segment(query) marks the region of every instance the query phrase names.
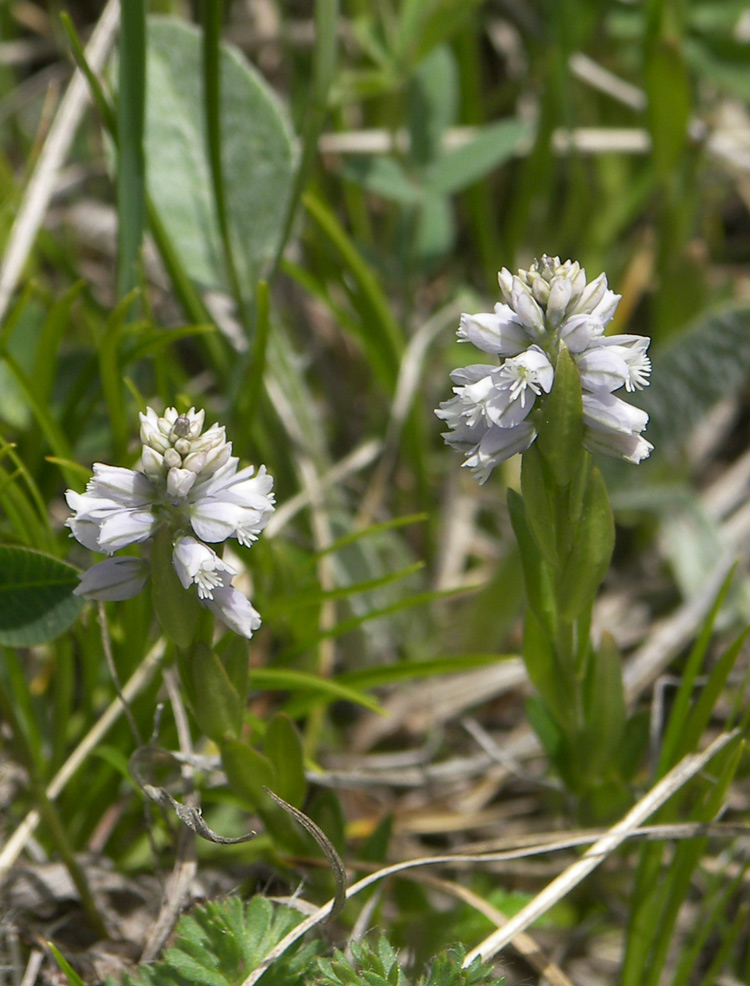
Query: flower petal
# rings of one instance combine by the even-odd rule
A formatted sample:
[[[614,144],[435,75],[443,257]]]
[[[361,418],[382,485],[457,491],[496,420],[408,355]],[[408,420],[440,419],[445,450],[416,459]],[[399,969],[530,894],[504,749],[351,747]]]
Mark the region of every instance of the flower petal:
[[[250,639],[254,631],[260,627],[261,623],[260,615],[242,593],[230,586],[225,586],[214,590],[212,599],[202,600],[203,604],[209,609],[231,630],[244,637]]]
[[[142,590],[149,576],[149,568],[144,560],[131,557],[108,558],[95,565],[80,576],[80,583],[73,593],[77,595],[82,595],[88,598],[104,601],[121,601],[134,597]]]

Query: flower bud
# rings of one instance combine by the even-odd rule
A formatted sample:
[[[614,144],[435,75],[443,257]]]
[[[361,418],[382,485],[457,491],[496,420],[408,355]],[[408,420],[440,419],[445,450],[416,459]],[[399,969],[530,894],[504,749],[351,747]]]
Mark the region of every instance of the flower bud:
[[[173,468],[169,470],[167,477],[167,490],[170,497],[176,500],[184,499],[190,491],[196,480],[196,474],[187,469]]]
[[[562,321],[571,298],[572,290],[572,282],[567,277],[554,277],[549,289],[549,296],[546,309],[547,319],[549,327],[556,330]]]
[[[602,273],[585,287],[580,296],[575,306],[574,310],[576,314],[581,313],[589,314],[597,306],[602,299],[607,289],[607,280],[606,275]]]
[[[194,452],[186,456],[183,463],[183,468],[189,470],[197,475],[202,471],[205,465],[207,456],[205,452]]]
[[[510,305],[512,300],[513,276],[507,268],[503,268],[498,274],[498,281],[502,296],[506,304]]]
[[[142,452],[142,464],[144,472],[150,477],[155,480],[161,479],[164,474],[164,457],[158,452],[148,445],[144,445]]]
[[[180,468],[182,464],[182,459],[179,453],[173,448],[169,448],[164,455],[164,463],[168,469]]]
[[[532,295],[539,305],[546,307],[549,298],[550,290],[549,284],[542,277],[536,277],[532,285]]]

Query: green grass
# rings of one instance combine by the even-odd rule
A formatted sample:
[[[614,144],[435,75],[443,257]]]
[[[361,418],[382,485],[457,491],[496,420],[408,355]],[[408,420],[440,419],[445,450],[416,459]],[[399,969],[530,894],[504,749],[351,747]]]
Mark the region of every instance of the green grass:
[[[91,97],[65,165],[71,169],[38,228],[0,327],[0,551],[7,562],[0,584],[1,773],[9,771],[0,870],[59,858],[78,882],[91,928],[100,920],[84,853],[93,849],[126,881],[172,869],[181,835],[172,809],[148,811],[129,762],[139,747],[127,718],[114,711],[105,736],[95,730],[117,692],[105,655],[105,636],[138,733],[169,753],[148,760],[153,784],[183,803],[196,791],[211,829],[229,838],[271,825],[263,839],[230,846],[201,841],[198,870],[227,872],[216,893],[301,895],[318,907],[336,890],[320,846],[264,800],[262,778],[306,792],[303,809],[325,833],[355,880],[387,861],[471,851],[472,865],[432,868],[440,887],[403,872],[349,900],[330,931],[333,942],[376,926],[402,954],[400,967],[385,945],[314,967],[321,982],[357,982],[365,958],[384,981],[420,981],[432,958],[456,943],[469,952],[481,941],[476,900],[537,893],[574,858],[569,848],[554,871],[492,869],[475,846],[491,841],[614,823],[675,765],[723,732],[740,729],[734,740],[650,820],[655,824],[742,822],[742,788],[747,784],[745,627],[750,616],[741,480],[748,420],[747,277],[750,229],[744,173],[719,149],[722,136],[747,129],[736,107],[750,92],[740,0],[496,4],[461,0],[318,0],[309,7],[272,2],[272,38],[243,23],[239,4],[187,5],[133,0],[123,5],[116,54],[102,73],[90,68],[83,5],[36,7],[11,0],[0,6],[2,39],[43,53],[0,64],[0,189],[0,271],[17,206],[34,190],[30,179],[57,104],[41,83],[48,65],[65,80],[71,61],[83,68]],[[621,750],[628,781],[573,797],[531,737],[516,658],[522,650],[523,581],[505,496],[520,487],[520,469],[511,460],[478,488],[442,441],[434,407],[450,397],[449,370],[475,359],[448,328],[419,334],[439,312],[492,310],[499,268],[525,266],[543,253],[576,259],[623,295],[613,331],[652,336],[653,384],[639,399],[651,415],[654,453],[639,467],[600,463],[618,521],[615,554],[594,623],[615,637],[609,655],[655,652],[650,687],[635,700]],[[223,423],[242,463],[265,464],[274,479],[278,509],[297,504],[275,535],[233,551],[265,623],[245,651],[218,640],[215,661],[227,674],[219,697],[241,715],[232,739],[248,749],[246,790],[231,790],[197,721],[210,722],[197,686],[185,709],[161,671],[139,683],[139,669],[159,650],[168,682],[176,648],[163,642],[148,594],[107,606],[104,629],[92,604],[39,615],[41,590],[54,597],[56,572],[89,568],[92,554],[67,535],[65,489],[83,490],[93,461],[132,467],[138,457],[138,413],[146,407],[206,408],[206,421]],[[749,980],[745,860],[735,831],[708,827],[691,839],[627,842],[531,930],[574,982],[576,961],[607,982],[690,984]],[[700,594],[724,550],[740,563],[714,606]],[[540,975],[516,949],[503,951],[509,984]],[[33,551],[49,557],[25,601],[19,588]],[[677,613],[688,630],[660,649],[660,623]],[[25,963],[29,948],[0,939],[0,964]],[[49,785],[81,742],[85,759],[59,788]],[[622,954],[603,972],[596,967],[598,946],[614,938]],[[117,237],[97,238],[95,206],[107,210]],[[34,808],[42,813],[32,843],[16,834]],[[470,981],[443,957],[437,965],[446,983]],[[62,956],[80,973],[68,940],[49,931]]]

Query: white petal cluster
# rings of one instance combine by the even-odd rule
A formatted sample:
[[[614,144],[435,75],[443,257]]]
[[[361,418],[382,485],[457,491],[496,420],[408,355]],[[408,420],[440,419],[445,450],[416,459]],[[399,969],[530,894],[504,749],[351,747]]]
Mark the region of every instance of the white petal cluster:
[[[95,463],[93,476],[82,495],[68,489],[65,498],[73,513],[67,522],[74,536],[84,547],[110,555],[132,544],[148,541],[160,526],[167,525],[173,541],[173,567],[183,586],[196,594],[200,603],[213,611],[231,629],[248,639],[260,625],[260,615],[231,583],[237,572],[220,558],[206,542],[216,544],[233,537],[247,547],[257,539],[274,510],[273,481],[264,467],[239,469],[223,427],[215,424],[203,431],[205,413],[192,408],[185,415],[169,407],[161,417],[149,407],[140,415],[142,452],[139,471]],[[115,601],[130,598],[142,590],[148,577],[148,563],[141,559],[128,556],[108,559],[92,567],[82,577],[76,592],[91,598]]]
[[[621,298],[609,289],[603,273],[589,283],[580,264],[545,255],[528,269],[514,275],[504,267],[497,276],[503,300],[491,313],[462,314],[457,338],[497,357],[500,365],[476,364],[452,371],[454,398],[441,404],[436,413],[451,429],[444,434],[445,442],[464,453],[464,463],[483,484],[495,466],[512,455],[526,451],[537,437],[537,423],[543,398],[552,390],[556,361],[562,343],[568,348],[578,367],[583,395],[584,443],[590,451],[600,451],[637,463],[648,456],[653,447],[642,436],[649,415],[613,395],[622,388],[631,393],[648,385],[651,366],[647,353],[650,338],[636,335],[603,335]]]

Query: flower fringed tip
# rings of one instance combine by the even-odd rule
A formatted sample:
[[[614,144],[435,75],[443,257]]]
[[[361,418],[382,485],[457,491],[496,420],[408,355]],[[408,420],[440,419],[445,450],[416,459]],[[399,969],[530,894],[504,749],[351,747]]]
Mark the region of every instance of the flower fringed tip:
[[[647,352],[651,339],[638,335],[604,335],[605,329],[613,317],[621,297],[610,290],[604,273],[589,282],[579,263],[545,255],[528,269],[514,275],[504,267],[497,276],[503,301],[496,304],[493,312],[461,315],[458,338],[497,358],[497,364],[478,363],[452,371],[454,398],[442,403],[435,413],[449,425],[444,441],[464,454],[464,464],[481,484],[485,482],[496,465],[515,454],[525,452],[537,438],[541,408],[554,383],[555,368],[561,345],[566,347],[576,363],[581,383],[585,448],[640,463],[654,448],[642,435],[649,415],[614,394],[623,387],[629,393],[648,386],[651,365]]]
[[[150,407],[140,415],[142,451],[139,468],[135,470],[96,463],[84,494],[69,490],[64,494],[73,515],[66,521],[74,537],[86,548],[109,555],[135,544],[147,542],[164,526],[168,528],[172,545],[172,565],[184,589],[194,592],[200,604],[214,612],[229,628],[248,639],[260,625],[260,616],[244,595],[231,585],[238,572],[209,546],[233,538],[247,547],[257,539],[274,511],[273,480],[264,467],[238,469],[239,459],[232,455],[232,444],[226,440],[224,427],[214,424],[203,431],[205,413],[191,408],[185,415],[169,407],[161,417]],[[143,590],[150,572],[146,559],[124,556],[107,558],[84,573],[76,592],[92,599],[125,600]]]

